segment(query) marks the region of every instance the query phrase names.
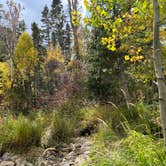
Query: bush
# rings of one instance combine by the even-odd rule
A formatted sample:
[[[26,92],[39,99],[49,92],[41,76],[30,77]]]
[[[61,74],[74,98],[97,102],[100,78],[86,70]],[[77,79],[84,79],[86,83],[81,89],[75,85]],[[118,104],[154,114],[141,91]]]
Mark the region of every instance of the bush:
[[[153,134],[161,137],[161,125],[159,122],[159,112],[152,107],[145,104],[141,102],[138,103],[134,105],[133,104],[130,108],[124,107],[119,107],[113,104],[101,105],[94,107],[90,109],[84,110],[85,118],[84,123],[87,124],[92,123],[96,123],[96,121],[102,121],[111,126],[111,129],[119,135],[122,136],[126,135],[126,130],[130,129],[135,130],[144,134]]]
[[[166,164],[166,158],[165,153],[164,146],[160,144],[161,143],[154,140],[154,139],[147,135],[144,135],[135,131],[131,131],[126,139],[123,140],[121,144],[122,148],[121,153],[127,160],[131,160],[135,165],[142,166],[154,166],[158,165],[161,166]]]
[[[41,124],[35,121],[32,121],[25,117],[21,115],[17,117],[19,118],[13,118],[15,117],[11,116],[4,120],[4,123],[1,129],[0,130],[0,140],[2,151],[7,150],[17,151],[24,150],[33,145],[39,145],[40,143],[40,141],[42,130]]]
[[[130,109],[129,109],[125,107],[121,107],[117,109],[119,109],[119,113],[121,113],[128,123],[131,129],[135,130],[144,134],[151,134],[162,137],[160,136],[162,135],[161,126],[161,125],[159,121],[159,111],[151,105],[148,105],[141,102],[138,102],[130,107]]]
[[[116,108],[109,104],[105,105],[102,105],[94,107],[90,109],[84,110],[85,114],[84,121],[84,126],[91,124],[104,124],[108,125],[108,123],[110,128],[111,126],[111,130],[121,135],[124,131],[124,123],[127,124],[127,120],[122,111],[117,107]]]
[[[114,146],[107,146],[100,144],[101,145],[96,144],[93,148],[89,160],[82,165],[101,166],[112,166],[110,165],[117,166],[157,166],[155,165],[161,166],[165,166],[166,164],[166,158],[165,154],[164,145],[161,144],[159,140],[159,143],[150,136],[146,135],[146,136],[142,134],[135,131],[130,131],[127,138],[125,138],[114,143]]]
[[[61,141],[68,141],[71,137],[73,133],[73,129],[74,125],[72,121],[68,117],[64,117],[57,114],[55,114],[53,120],[53,137],[56,141],[60,142]]]
[[[47,147],[54,146],[60,143],[65,142],[67,143],[70,142],[71,139],[74,134],[74,123],[77,123],[68,117],[64,115],[63,116],[57,113],[56,113],[52,116],[51,125],[47,128],[43,134],[42,138],[41,143],[43,147]]]
[[[100,124],[98,132],[94,135],[94,139],[95,143],[100,145],[102,144],[107,147],[110,145],[112,145],[110,144],[118,139],[118,136],[116,134],[112,129],[110,124]]]

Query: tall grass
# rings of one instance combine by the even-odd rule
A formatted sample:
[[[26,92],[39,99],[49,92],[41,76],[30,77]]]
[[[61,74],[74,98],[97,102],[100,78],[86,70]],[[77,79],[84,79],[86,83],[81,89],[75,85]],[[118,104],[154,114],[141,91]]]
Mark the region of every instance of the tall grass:
[[[151,106],[148,106],[141,102],[140,103],[134,104],[129,108],[125,107],[119,107],[113,104],[113,103],[109,105],[103,105],[101,106],[99,105],[95,107],[88,109],[84,110],[84,123],[86,124],[99,122],[103,122],[110,125],[113,131],[122,136],[124,136],[126,132],[126,128],[128,130],[132,129],[145,134],[153,134],[157,136],[161,136],[161,125],[159,122],[159,113],[157,110],[153,110]]]
[[[16,118],[12,117],[14,116],[9,116],[8,118],[4,120],[4,124],[2,126],[0,130],[0,137],[1,149],[2,151],[7,150],[24,150],[29,147],[33,145],[39,145],[40,143],[40,141],[42,130],[41,124],[35,121],[32,121],[27,118],[24,116],[21,115]]]
[[[69,143],[74,135],[74,129],[76,121],[75,121],[69,117],[65,115],[62,115],[57,112],[56,113],[52,113],[52,117],[50,119],[50,125],[47,127],[46,127],[44,131],[41,139],[41,143],[42,147],[46,147],[55,146],[59,145],[64,142],[67,143]]]
[[[52,123],[53,127],[53,139],[54,137],[55,141],[60,142],[65,142],[69,141],[72,136],[73,136],[74,122],[75,121],[73,121],[68,117],[60,115],[56,113],[57,114],[54,114]]]
[[[160,123],[158,123],[159,113],[155,110],[153,110],[148,106],[140,102],[136,104],[129,108],[123,107],[118,107],[112,104],[114,107],[106,107],[101,106],[97,107],[91,111],[91,114],[89,113],[86,118],[89,123],[93,121],[98,118],[102,119],[103,123],[100,123],[98,132],[93,136],[94,145],[91,150],[91,154],[89,160],[84,163],[83,166],[157,166],[155,165],[162,166],[166,166],[166,159],[164,147],[161,143],[160,139],[155,136],[158,131],[160,132]],[[91,115],[90,117],[88,115]]]
[[[91,154],[89,160],[85,162],[82,166],[133,166],[165,166],[166,164],[166,159],[165,150],[163,144],[161,144],[159,140],[159,143],[150,136],[146,135],[146,136],[142,134],[135,131],[130,131],[130,132],[127,137],[115,142],[110,146],[106,146],[102,144],[94,144],[94,146],[92,149]]]

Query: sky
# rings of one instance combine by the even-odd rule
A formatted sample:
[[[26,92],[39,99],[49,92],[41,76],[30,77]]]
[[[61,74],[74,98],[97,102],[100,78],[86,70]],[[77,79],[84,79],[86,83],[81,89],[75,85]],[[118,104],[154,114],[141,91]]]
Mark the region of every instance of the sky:
[[[46,4],[47,4],[49,7],[52,1],[50,0],[14,0],[14,2],[19,3],[25,8],[22,13],[22,16],[21,17],[25,20],[27,28],[27,29],[30,33],[31,26],[32,21],[33,22],[37,22],[40,26],[41,13],[43,9]],[[6,2],[6,0],[0,0],[0,4],[3,4],[3,6]],[[67,0],[62,0],[63,5],[65,6],[67,4]],[[83,13],[85,12],[85,8],[83,8]],[[79,0],[82,1],[83,4],[83,0]],[[82,4],[81,6],[83,6]]]

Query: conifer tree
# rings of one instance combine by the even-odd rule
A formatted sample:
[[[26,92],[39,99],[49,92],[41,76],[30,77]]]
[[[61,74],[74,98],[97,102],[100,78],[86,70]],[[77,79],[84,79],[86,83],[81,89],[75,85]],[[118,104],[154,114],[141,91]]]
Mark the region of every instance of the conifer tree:
[[[44,47],[42,46],[42,42],[41,29],[39,28],[37,23],[33,22],[31,26],[32,32],[32,38],[35,49],[39,52],[38,53],[37,55],[39,60],[37,65],[35,66],[34,81],[34,95],[33,93],[34,99],[34,103],[32,104],[36,105],[36,100],[35,100],[37,96],[39,91],[40,91],[42,82],[42,67],[44,59],[44,56],[42,56],[46,54],[45,50],[46,51]]]
[[[32,37],[34,45],[37,50],[39,50],[39,46],[40,48],[42,44],[42,40],[41,31],[39,28],[37,23],[33,22],[31,26],[33,27],[31,27],[32,31]]]
[[[42,20],[41,18],[42,26],[42,36],[44,40],[44,44],[48,45],[50,42],[51,29],[50,16],[49,9],[47,5],[46,4],[42,12]]]
[[[22,21],[19,21],[19,24],[17,30],[17,36],[19,37],[26,29],[26,25],[24,20],[20,20]]]
[[[64,50],[64,36],[65,20],[65,15],[63,10],[63,6],[61,0],[53,0],[52,3],[50,13],[51,19],[52,35],[51,33],[52,44],[55,46],[57,42],[58,42],[62,50]]]
[[[64,45],[65,47],[64,48],[66,56],[67,55],[66,59],[69,60],[71,56],[71,41],[72,43],[71,38],[71,28],[68,22],[66,25],[65,32],[65,34],[64,39],[65,37],[64,41]]]

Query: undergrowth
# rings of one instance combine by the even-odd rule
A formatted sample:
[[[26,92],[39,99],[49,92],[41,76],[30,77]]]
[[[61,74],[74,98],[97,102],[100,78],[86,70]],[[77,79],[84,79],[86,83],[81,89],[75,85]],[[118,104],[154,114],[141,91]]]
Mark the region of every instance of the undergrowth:
[[[162,138],[161,131],[161,126],[158,122],[159,114],[156,110],[152,110],[151,107],[147,106],[143,103],[139,103],[133,106],[128,109],[125,107],[118,107],[114,105],[110,107],[101,106],[97,107],[91,111],[91,117],[87,116],[86,118],[86,123],[89,123],[95,119],[101,119],[97,133],[93,135],[94,145],[91,150],[91,154],[89,158],[82,166],[157,166],[155,165],[162,166],[166,166],[166,158],[165,153],[164,146],[161,142],[160,136]]]
[[[39,121],[32,121],[24,116],[22,115],[20,115],[16,118],[12,116],[7,117],[4,121],[4,123],[0,129],[0,135],[1,151],[10,150],[15,151],[15,150],[19,151],[24,150],[34,145],[37,146],[40,144],[40,140],[42,132],[42,127]]]
[[[97,142],[96,141],[94,146],[91,150],[91,154],[89,160],[88,160],[81,166],[157,166],[155,165],[161,166],[165,166],[166,162],[166,158],[165,151],[163,147],[163,144],[159,141],[154,140],[151,136],[147,135],[144,135],[135,131],[130,131],[127,137],[120,140],[120,139],[113,142],[112,141],[112,137],[110,137],[110,146],[106,146],[104,143],[100,142],[101,143]],[[108,138],[107,135],[106,138]]]

